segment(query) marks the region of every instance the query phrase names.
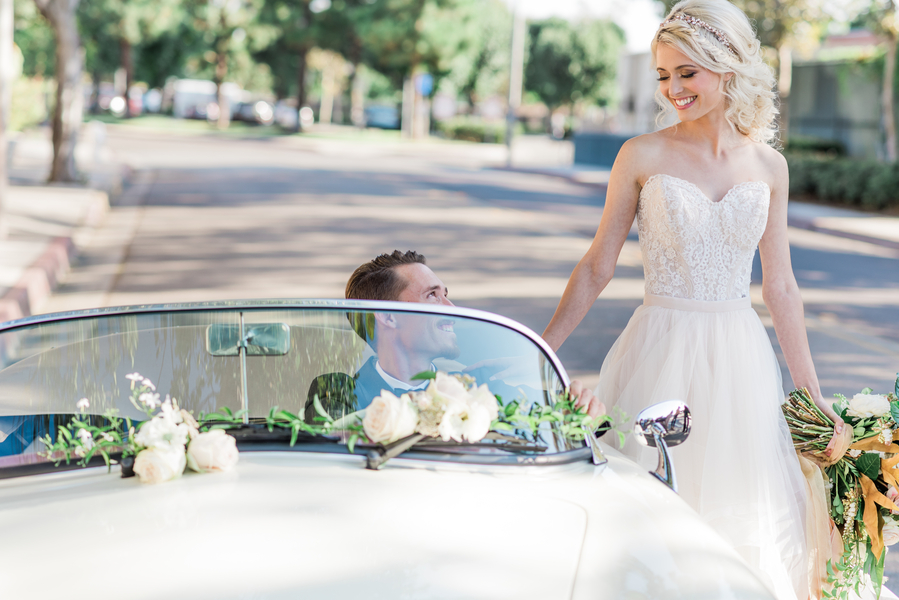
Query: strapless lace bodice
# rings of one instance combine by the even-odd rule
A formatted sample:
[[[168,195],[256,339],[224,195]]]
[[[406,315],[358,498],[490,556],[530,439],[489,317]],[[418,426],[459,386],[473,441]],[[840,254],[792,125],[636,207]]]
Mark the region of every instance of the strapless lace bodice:
[[[753,181],[736,184],[719,202],[712,201],[693,183],[668,175],[654,175],[647,180],[640,194],[637,212],[637,221],[645,275],[645,290],[647,294],[708,301],[730,300],[748,296],[753,257],[766,226],[771,191],[765,182]]]

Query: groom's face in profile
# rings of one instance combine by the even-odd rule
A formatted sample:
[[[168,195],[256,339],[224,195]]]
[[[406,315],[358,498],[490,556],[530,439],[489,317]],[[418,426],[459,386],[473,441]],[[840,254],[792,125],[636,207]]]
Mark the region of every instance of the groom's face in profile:
[[[436,358],[456,358],[459,354],[453,319],[428,315],[394,313],[394,317],[397,337],[403,347],[410,351],[416,352]],[[441,280],[426,265],[418,263],[395,266],[395,273],[402,278],[406,285],[396,299],[400,301],[426,303],[454,306],[448,297],[448,290]]]

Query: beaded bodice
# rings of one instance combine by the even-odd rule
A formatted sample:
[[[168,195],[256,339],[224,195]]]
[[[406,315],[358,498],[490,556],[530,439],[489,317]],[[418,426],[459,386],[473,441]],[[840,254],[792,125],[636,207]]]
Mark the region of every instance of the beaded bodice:
[[[766,227],[771,192],[765,182],[753,181],[736,184],[719,202],[711,201],[695,184],[669,175],[659,174],[649,178],[640,193],[637,214],[638,231],[644,266],[645,292],[649,294],[707,301],[729,300],[748,296],[753,258],[759,241]]]

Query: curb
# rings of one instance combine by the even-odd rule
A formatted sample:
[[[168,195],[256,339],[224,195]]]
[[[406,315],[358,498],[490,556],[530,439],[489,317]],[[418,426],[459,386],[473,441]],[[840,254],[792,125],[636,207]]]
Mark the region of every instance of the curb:
[[[44,251],[24,272],[21,278],[0,299],[0,322],[11,321],[33,315],[35,309],[55,291],[69,271],[80,250],[75,241],[80,231],[93,228],[100,224],[109,212],[111,206],[117,205],[124,195],[126,184],[133,172],[131,168],[123,165],[110,190],[93,190],[103,197],[89,206],[82,222],[67,236],[56,237],[51,240]]]
[[[0,300],[0,321],[9,321],[33,315],[33,308],[48,297],[56,288],[62,278],[69,270],[72,261],[78,253],[72,237],[58,237],[53,239],[40,257],[28,268],[20,279]]]

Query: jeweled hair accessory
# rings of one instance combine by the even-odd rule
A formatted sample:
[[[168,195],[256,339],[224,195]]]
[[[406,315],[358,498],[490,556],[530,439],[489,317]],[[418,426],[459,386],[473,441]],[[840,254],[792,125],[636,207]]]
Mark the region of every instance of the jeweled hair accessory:
[[[699,18],[688,15],[684,13],[678,13],[665,21],[659,26],[661,28],[677,20],[683,21],[692,27],[694,30],[699,27],[704,29],[711,33],[718,41],[723,46],[732,54],[736,56],[737,52],[732,46],[724,33],[720,30],[711,26],[707,23]]]

